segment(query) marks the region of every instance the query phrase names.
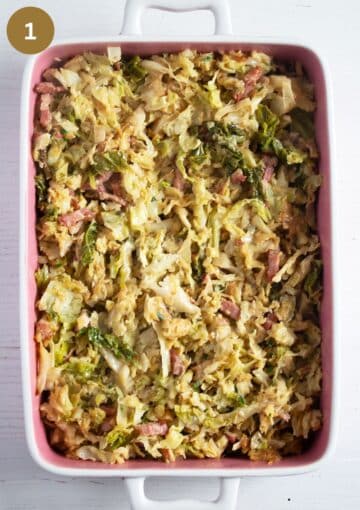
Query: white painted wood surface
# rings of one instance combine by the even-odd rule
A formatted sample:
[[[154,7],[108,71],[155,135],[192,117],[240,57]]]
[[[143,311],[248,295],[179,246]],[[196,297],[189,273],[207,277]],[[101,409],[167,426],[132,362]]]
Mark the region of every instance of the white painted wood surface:
[[[340,430],[336,453],[326,467],[319,472],[295,477],[242,480],[238,502],[238,509],[263,508],[270,510],[356,510],[360,509],[360,435],[359,366],[360,352],[359,317],[360,273],[359,269],[360,239],[360,147],[359,134],[360,112],[359,88],[360,76],[359,54],[360,50],[360,3],[356,0],[250,0],[230,0],[233,16],[234,31],[240,35],[263,34],[267,36],[286,35],[314,43],[327,58],[333,80],[337,147],[337,188],[339,209],[336,213],[339,232],[341,275],[339,310],[341,326],[340,338],[342,359]],[[0,510],[66,510],[129,509],[129,502],[122,480],[73,479],[57,477],[43,471],[34,464],[28,453],[24,437],[20,376],[18,325],[18,128],[20,83],[25,57],[11,48],[6,38],[6,24],[10,15],[25,4],[20,0],[2,0],[0,12],[0,273]],[[46,9],[55,21],[57,37],[115,34],[120,30],[124,0],[84,0],[34,1],[30,4]],[[214,25],[210,13],[174,14],[148,11],[143,24],[147,33],[210,33]],[[154,480],[148,483],[148,496],[159,498],[187,496],[209,499],[216,497],[217,483],[213,480]]]

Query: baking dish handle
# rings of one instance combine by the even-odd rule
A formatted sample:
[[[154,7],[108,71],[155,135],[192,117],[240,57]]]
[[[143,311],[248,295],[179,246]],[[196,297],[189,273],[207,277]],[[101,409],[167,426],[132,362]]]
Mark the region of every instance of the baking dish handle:
[[[152,8],[176,12],[182,12],[200,10],[210,10],[213,14],[215,18],[215,34],[220,35],[232,35],[232,27],[229,4],[227,0],[183,0],[179,1],[169,0],[127,0],[125,7],[123,24],[121,34],[124,35],[141,35],[141,17],[144,10],[148,8]]]
[[[219,497],[214,501],[202,501],[186,499],[176,500],[168,500],[162,501],[148,499],[145,493],[144,486],[145,478],[141,477],[135,478],[127,478],[124,480],[128,490],[130,498],[132,510],[235,510],[240,478],[221,478]]]

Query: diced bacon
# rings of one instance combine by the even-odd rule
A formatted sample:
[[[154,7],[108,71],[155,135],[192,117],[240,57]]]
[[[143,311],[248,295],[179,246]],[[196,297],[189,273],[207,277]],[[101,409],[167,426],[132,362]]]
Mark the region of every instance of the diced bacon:
[[[108,171],[96,179],[96,189],[92,189],[87,183],[82,187],[83,191],[87,192],[96,198],[105,201],[109,200],[118,203],[124,207],[128,205],[127,201],[123,195],[124,191],[121,185],[121,176],[118,174],[114,174]]]
[[[269,166],[265,166],[263,177],[263,180],[266,182],[270,182],[271,179],[274,171],[274,167]]]
[[[68,227],[69,229],[76,226],[85,220],[91,220],[95,217],[95,213],[89,209],[83,208],[74,211],[70,213],[64,214],[59,217],[59,223],[64,226]]]
[[[97,148],[98,152],[105,152],[106,146],[106,141],[102,141],[102,142],[97,143]]]
[[[264,169],[263,180],[266,182],[270,182],[271,179],[274,172],[274,170],[279,160],[275,157],[276,156],[272,157],[268,155],[264,155],[263,158],[264,165]]]
[[[157,435],[164,436],[166,435],[168,430],[168,426],[166,423],[156,422],[148,422],[150,423],[141,424],[136,426],[136,429],[139,434],[139,435],[148,436],[153,436]]]
[[[119,197],[111,193],[104,191],[99,191],[98,195],[100,200],[107,201],[107,200],[118,203],[122,206],[124,207],[127,205],[127,201],[121,197]]]
[[[117,408],[115,406],[105,405],[100,405],[101,408],[105,413],[107,417],[113,417],[115,416],[117,412]]]
[[[230,176],[231,183],[235,185],[240,184],[245,182],[247,178],[243,173],[242,170],[238,169]]]
[[[263,70],[259,67],[255,67],[248,71],[248,72],[245,76],[244,82],[247,84],[255,85],[263,75]]]
[[[282,420],[286,422],[288,422],[289,421],[291,417],[290,414],[284,411],[282,411],[279,415]]]
[[[106,433],[113,429],[116,424],[116,422],[115,417],[108,417],[101,423],[100,428],[100,429],[102,433]]]
[[[50,340],[53,337],[55,332],[53,327],[50,322],[44,319],[41,319],[37,322],[36,327],[36,337],[39,342],[44,341]]]
[[[43,111],[47,109],[51,103],[52,99],[52,98],[50,94],[43,94],[41,95],[40,96],[40,111]]]
[[[43,94],[40,96],[39,109],[39,121],[42,127],[47,128],[48,128],[51,120],[51,114],[49,106],[50,106],[52,100],[52,96],[49,94]]]
[[[42,110],[40,113],[40,117],[39,121],[42,127],[46,128],[49,126],[51,119],[51,114],[50,110]]]
[[[266,319],[264,323],[262,325],[265,330],[267,330],[267,331],[271,329],[273,324],[279,321],[275,313],[271,312],[270,312],[266,314]]]
[[[255,67],[246,73],[244,77],[244,90],[241,92],[235,92],[234,97],[235,102],[239,102],[250,94],[261,77],[262,77],[263,71],[260,67]]]
[[[238,305],[229,300],[223,300],[221,304],[220,310],[223,313],[234,320],[238,320],[240,317],[240,309]]]
[[[238,439],[238,436],[235,434],[230,432],[226,432],[226,436],[231,444],[235,443]]]
[[[211,281],[211,278],[209,274],[205,273],[202,278],[201,282],[205,284],[209,282],[210,279]]]
[[[113,174],[106,182],[106,187],[111,190],[112,193],[116,196],[122,199],[126,202],[124,196],[123,198],[124,191],[122,187],[121,179],[121,175],[119,174]]]
[[[175,188],[182,192],[184,191],[185,185],[186,184],[184,178],[181,173],[178,169],[175,169],[172,183]]]
[[[271,329],[273,324],[273,320],[272,322],[268,317],[265,322],[263,324],[263,328],[267,331]]]
[[[58,86],[50,82],[41,82],[36,85],[35,86],[35,92],[39,93],[40,94],[52,94],[52,95],[57,93],[64,92],[65,91],[64,87],[60,86]]]
[[[239,102],[245,97],[245,90],[242,92],[237,91],[233,94],[233,98],[237,104]]]
[[[276,249],[274,250],[269,250],[268,253],[268,262],[267,277],[268,281],[272,281],[273,278],[279,270],[280,258],[280,250]]]
[[[54,138],[59,139],[63,139],[63,135],[59,132],[61,131],[55,130],[53,133]]]
[[[171,370],[173,375],[178,376],[182,375],[185,371],[185,367],[183,362],[177,350],[173,348],[170,350],[170,354]]]
[[[69,188],[68,192],[71,197],[71,202],[70,200],[71,205],[74,209],[78,209],[79,207],[79,203],[75,193],[74,190],[70,189]]]
[[[105,184],[110,178],[112,174],[112,172],[108,171],[98,177],[96,181],[97,187],[97,188]]]
[[[57,428],[50,431],[50,442],[52,446],[56,446],[56,448],[60,451],[64,451],[66,450],[66,446],[64,441],[65,437],[65,432]]]

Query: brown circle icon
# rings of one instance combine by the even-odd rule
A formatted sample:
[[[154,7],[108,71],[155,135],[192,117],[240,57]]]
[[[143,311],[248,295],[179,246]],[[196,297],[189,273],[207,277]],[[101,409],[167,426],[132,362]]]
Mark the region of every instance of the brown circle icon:
[[[7,36],[10,43],[14,48],[20,52],[27,54],[33,54],[38,53],[49,46],[54,36],[54,24],[51,17],[42,9],[35,7],[24,7],[13,13],[8,22],[7,27]]]

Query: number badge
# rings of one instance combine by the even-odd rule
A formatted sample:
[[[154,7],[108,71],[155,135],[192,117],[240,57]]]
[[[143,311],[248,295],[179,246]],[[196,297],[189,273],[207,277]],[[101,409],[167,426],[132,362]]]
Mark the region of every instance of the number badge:
[[[7,34],[10,44],[18,51],[27,54],[33,54],[38,53],[48,47],[52,41],[54,36],[54,24],[52,18],[42,9],[35,7],[26,7],[15,11],[8,21],[7,28]]]

